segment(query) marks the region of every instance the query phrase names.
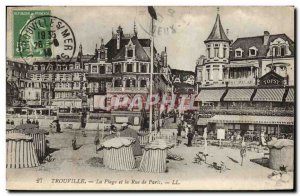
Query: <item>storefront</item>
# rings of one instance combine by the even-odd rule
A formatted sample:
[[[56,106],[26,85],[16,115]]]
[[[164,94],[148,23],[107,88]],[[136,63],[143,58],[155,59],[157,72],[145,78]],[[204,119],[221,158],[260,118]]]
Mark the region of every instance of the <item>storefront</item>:
[[[245,136],[245,139],[251,141],[258,141],[260,137],[261,132],[264,132],[268,137],[285,138],[293,139],[294,131],[294,117],[282,116],[257,116],[235,115],[216,115],[209,119],[208,120],[208,131],[211,132],[216,133],[216,129],[221,125],[223,125],[226,131],[226,139],[230,139],[233,135],[235,137],[239,135]]]

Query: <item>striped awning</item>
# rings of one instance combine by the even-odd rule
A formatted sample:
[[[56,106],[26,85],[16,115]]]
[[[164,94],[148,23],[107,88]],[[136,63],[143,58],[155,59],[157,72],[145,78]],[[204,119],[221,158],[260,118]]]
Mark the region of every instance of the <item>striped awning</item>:
[[[221,98],[225,91],[224,89],[217,89],[215,90],[201,90],[197,97],[196,97],[195,101],[207,102],[214,101],[220,101]]]
[[[250,99],[254,91],[254,89],[229,89],[224,99],[224,101],[250,101]]]
[[[286,102],[294,102],[294,96],[295,98],[294,92],[294,88],[290,88],[287,95],[286,100]]]
[[[253,99],[253,101],[265,101],[280,102],[282,101],[285,90],[284,88],[279,88],[277,89],[258,89]]]
[[[208,122],[219,123],[238,123],[257,124],[267,124],[286,125],[294,125],[294,117],[280,116],[258,116],[238,115],[215,115],[215,116],[209,119]]]

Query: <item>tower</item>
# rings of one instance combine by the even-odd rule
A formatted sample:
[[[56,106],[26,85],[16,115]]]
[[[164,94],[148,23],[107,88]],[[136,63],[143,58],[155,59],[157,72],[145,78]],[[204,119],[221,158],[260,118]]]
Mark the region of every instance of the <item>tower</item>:
[[[219,11],[219,7],[215,23],[213,27],[211,32],[208,37],[204,42],[206,46],[206,58],[203,62],[203,65],[199,67],[199,71],[202,76],[201,79],[201,84],[204,85],[208,85],[221,84],[223,83],[224,75],[223,73],[224,65],[229,63],[229,49],[230,41],[227,36],[223,28],[221,21]]]

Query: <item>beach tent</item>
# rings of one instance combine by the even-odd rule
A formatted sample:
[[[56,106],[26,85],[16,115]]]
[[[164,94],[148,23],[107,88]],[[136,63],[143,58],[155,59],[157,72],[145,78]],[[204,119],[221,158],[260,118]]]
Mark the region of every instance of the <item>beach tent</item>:
[[[7,134],[6,139],[6,168],[24,168],[35,167],[40,165],[35,151],[34,148],[33,141],[32,137],[29,136],[24,134],[18,133],[10,133],[12,134]]]
[[[276,170],[280,170],[280,167],[286,167],[287,171],[293,171],[294,169],[294,158],[293,160],[294,154],[294,142],[293,140],[285,139],[275,139],[268,142],[268,146],[270,150],[269,165],[270,168]]]
[[[164,139],[157,139],[150,143],[151,144],[145,146],[144,149],[145,150],[140,164],[139,170],[144,172],[153,173],[161,173],[166,172],[167,165],[166,161],[167,157],[167,152],[170,148],[174,147],[174,144],[171,144]]]
[[[135,142],[135,138],[123,137],[117,137],[106,141],[102,144],[103,150],[103,164],[107,167],[111,169],[120,170],[130,170],[134,168],[135,168],[135,161],[132,148],[132,144]]]

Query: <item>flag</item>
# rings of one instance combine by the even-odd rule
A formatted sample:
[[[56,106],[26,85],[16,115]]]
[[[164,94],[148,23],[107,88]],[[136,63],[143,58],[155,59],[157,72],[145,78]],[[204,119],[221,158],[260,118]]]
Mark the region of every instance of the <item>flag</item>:
[[[150,15],[153,19],[157,20],[157,15],[155,10],[153,6],[148,6],[148,11]]]

